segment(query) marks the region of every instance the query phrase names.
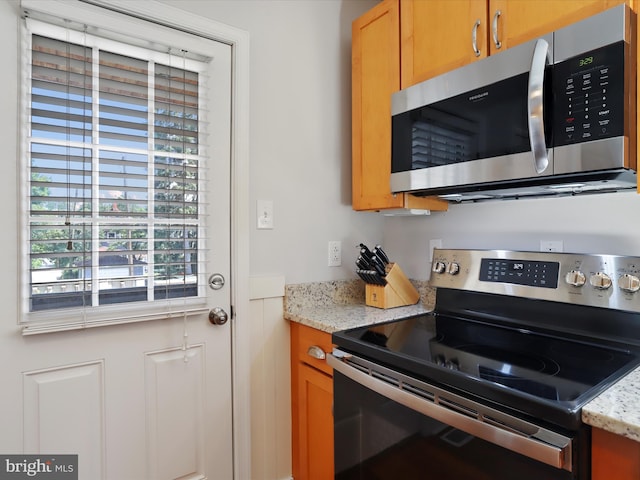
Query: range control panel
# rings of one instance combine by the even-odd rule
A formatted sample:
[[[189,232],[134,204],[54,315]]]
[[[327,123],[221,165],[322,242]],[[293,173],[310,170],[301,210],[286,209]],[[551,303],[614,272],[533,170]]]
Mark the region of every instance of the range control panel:
[[[640,257],[546,252],[522,252],[499,250],[470,250],[434,249],[430,286],[540,299],[640,312]]]

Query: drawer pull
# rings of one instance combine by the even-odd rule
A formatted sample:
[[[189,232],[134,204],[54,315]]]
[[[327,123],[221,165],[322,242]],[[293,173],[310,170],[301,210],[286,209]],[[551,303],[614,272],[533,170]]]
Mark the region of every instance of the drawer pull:
[[[310,356],[316,359],[321,360],[325,360],[326,356],[325,352],[319,347],[315,345],[313,345],[308,348],[307,353]]]

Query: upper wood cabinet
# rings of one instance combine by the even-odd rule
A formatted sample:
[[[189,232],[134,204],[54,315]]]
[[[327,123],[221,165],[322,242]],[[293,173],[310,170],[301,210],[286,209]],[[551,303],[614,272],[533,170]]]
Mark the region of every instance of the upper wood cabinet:
[[[352,29],[352,203],[354,210],[375,210],[411,208],[437,210],[446,210],[447,203],[437,199],[416,197],[408,194],[392,194],[390,188],[391,162],[391,94],[400,89],[400,46],[399,41],[400,23],[399,18],[400,6],[397,0],[385,0],[353,22]]]
[[[400,0],[401,34],[401,88],[406,87],[527,41],[620,4],[624,0],[566,0],[550,2],[535,0]]]
[[[405,88],[419,82],[488,56],[487,41],[487,5],[484,1],[474,0],[400,0],[401,28],[401,87]],[[475,51],[473,39],[475,33]]]
[[[621,0],[570,0],[554,1],[550,7],[549,2],[536,0],[489,0],[489,20],[492,21],[494,15],[499,12],[497,23],[498,27],[498,37],[502,43],[502,49],[511,47],[573,23],[625,2]],[[492,43],[492,54],[498,51]]]

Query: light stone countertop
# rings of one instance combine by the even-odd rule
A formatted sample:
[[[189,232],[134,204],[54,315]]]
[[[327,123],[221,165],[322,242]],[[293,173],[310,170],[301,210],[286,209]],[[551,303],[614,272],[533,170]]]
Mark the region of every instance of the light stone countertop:
[[[411,281],[422,296],[416,305],[383,309],[365,305],[365,284],[359,280],[351,281],[336,281],[289,285],[285,285],[285,319],[306,325],[328,333],[410,317],[431,312],[435,301],[435,291],[424,282]]]
[[[582,419],[587,424],[631,439],[640,442],[640,368],[637,368],[583,407],[582,412]]]
[[[412,281],[422,297],[416,305],[386,309],[381,309],[365,305],[365,284],[359,280],[352,281],[336,281],[289,285],[285,286],[285,319],[303,324],[328,333],[367,325],[380,323],[432,312],[435,304],[435,290],[428,286],[427,282]],[[587,424],[640,442],[640,368],[633,371],[583,407],[582,412],[582,419]]]

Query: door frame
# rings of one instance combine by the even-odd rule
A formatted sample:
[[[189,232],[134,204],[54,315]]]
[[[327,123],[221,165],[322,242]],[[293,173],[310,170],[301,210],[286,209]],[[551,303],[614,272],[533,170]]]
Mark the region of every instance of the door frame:
[[[232,48],[232,68],[231,175],[231,274],[230,282],[233,316],[231,321],[233,422],[233,470],[235,480],[251,478],[251,427],[250,366],[249,277],[250,273],[249,262],[249,59],[249,32],[152,0],[144,2],[131,2],[127,0],[80,0],[86,3],[97,5],[203,37],[229,44]]]

